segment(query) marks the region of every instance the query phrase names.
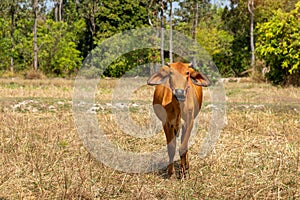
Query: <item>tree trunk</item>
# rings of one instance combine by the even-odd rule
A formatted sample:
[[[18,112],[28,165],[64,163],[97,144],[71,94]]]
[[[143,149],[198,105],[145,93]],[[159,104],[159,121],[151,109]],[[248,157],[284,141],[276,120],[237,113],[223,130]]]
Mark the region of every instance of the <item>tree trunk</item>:
[[[196,31],[198,24],[198,14],[199,16],[198,11],[199,13],[198,9],[199,5],[198,6],[198,1],[195,1],[194,16],[192,28],[192,38],[195,42],[196,38]]]
[[[151,20],[150,11],[148,11],[152,9],[151,8],[153,2],[151,1],[149,4],[149,0],[147,0],[147,4],[148,12],[147,11],[148,22],[151,27],[153,27],[153,24]]]
[[[170,63],[173,63],[173,48],[172,41],[173,37],[172,32],[173,27],[171,26],[173,26],[172,23],[172,16],[173,18],[172,13],[172,0],[170,0],[170,13],[169,17],[170,23],[170,32],[169,47],[169,53]]]
[[[157,40],[158,42],[159,37],[159,33],[160,35],[159,30],[160,26],[159,23],[160,25],[159,14],[159,10],[157,10],[155,18],[156,20],[156,37],[155,37]],[[158,63],[159,62],[155,62],[155,71],[158,71],[160,66]],[[155,59],[156,61],[156,57],[158,57],[158,53],[156,51],[155,54]]]
[[[199,10],[199,6],[198,1],[195,1],[194,16],[192,31],[192,38],[194,42],[195,46],[197,43],[196,36],[197,32],[198,22]],[[198,64],[196,63],[196,59],[194,55],[193,60],[194,61],[192,61],[194,65]]]
[[[11,73],[14,73],[14,57],[15,41],[14,36],[15,20],[15,2],[13,1],[11,5],[11,52],[12,52],[10,60],[10,69]]]
[[[55,20],[57,23],[59,19],[58,15],[60,14],[58,14],[59,6],[58,2],[55,1],[54,4],[54,14]]]
[[[34,36],[33,40],[34,52],[34,59],[33,66],[35,71],[37,71],[38,65],[38,53],[37,36],[37,25],[38,9],[38,0],[34,0],[33,4],[34,20],[33,34]]]
[[[92,37],[91,40],[91,49],[95,48],[94,47],[94,39],[96,30],[95,15],[95,9],[94,0],[93,2],[92,8],[90,16],[90,21],[91,27],[90,25],[91,37]]]
[[[161,1],[161,53],[160,51],[161,63],[163,67],[164,65],[164,1]]]
[[[250,39],[251,55],[251,67],[254,68],[255,64],[255,54],[254,37],[254,0],[248,0],[248,9],[250,13]]]
[[[62,21],[63,19],[63,0],[60,0],[59,5],[59,21]]]
[[[156,40],[159,36],[158,25],[158,15],[156,11],[154,13],[154,19],[156,20],[153,25],[153,22],[152,24],[150,12],[151,12],[151,7],[153,6],[152,3],[153,5],[153,0],[151,0],[149,3],[149,0],[147,0],[148,16],[148,21],[149,25],[153,28],[155,24],[156,28],[156,36],[153,42],[156,42]],[[157,63],[155,62],[154,64],[153,61],[150,65],[150,74],[151,74],[155,73],[158,67],[157,68]],[[156,53],[154,51],[154,57],[156,57]]]

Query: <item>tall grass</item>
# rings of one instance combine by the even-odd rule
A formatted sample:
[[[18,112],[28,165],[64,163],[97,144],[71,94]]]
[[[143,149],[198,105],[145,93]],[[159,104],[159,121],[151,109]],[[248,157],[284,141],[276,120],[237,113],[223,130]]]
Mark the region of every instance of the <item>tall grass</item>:
[[[72,102],[73,80],[0,80],[0,199],[296,199],[300,198],[300,117],[300,88],[278,88],[266,84],[244,83],[226,83],[227,101],[227,119],[228,123],[224,129],[219,140],[212,153],[204,159],[200,159],[198,155],[204,135],[208,127],[210,118],[210,108],[204,105],[199,117],[200,125],[194,144],[190,149],[190,165],[189,178],[185,180],[167,179],[163,170],[144,174],[127,174],[107,167],[93,158],[83,145],[78,135],[74,124],[72,112]],[[109,108],[105,107],[97,112],[99,122],[110,139],[125,149],[138,152],[147,151],[161,147],[165,141],[163,132],[152,138],[138,139],[124,134],[116,126]],[[105,106],[102,100],[109,100],[116,80],[104,80],[98,87],[97,100]],[[144,86],[140,91],[142,95],[137,94],[136,98],[151,104],[151,94],[154,90]],[[140,123],[147,123],[147,118],[138,110],[132,110],[131,116]],[[205,105],[209,104],[209,96],[206,90]],[[22,106],[16,108],[17,103]]]

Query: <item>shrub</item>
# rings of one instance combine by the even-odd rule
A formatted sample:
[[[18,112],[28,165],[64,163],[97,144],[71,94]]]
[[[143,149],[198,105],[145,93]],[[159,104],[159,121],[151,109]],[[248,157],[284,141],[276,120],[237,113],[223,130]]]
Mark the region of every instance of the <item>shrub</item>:
[[[288,85],[286,84],[300,85],[300,72],[299,68],[300,62],[300,58],[299,54],[300,48],[300,25],[299,21],[300,13],[300,2],[296,4],[296,8],[289,13],[285,13],[280,10],[276,11],[272,19],[266,23],[258,24],[257,29],[258,36],[257,39],[257,47],[256,51],[261,59],[265,60],[267,65],[270,66],[270,72],[266,76],[272,83],[277,84]]]

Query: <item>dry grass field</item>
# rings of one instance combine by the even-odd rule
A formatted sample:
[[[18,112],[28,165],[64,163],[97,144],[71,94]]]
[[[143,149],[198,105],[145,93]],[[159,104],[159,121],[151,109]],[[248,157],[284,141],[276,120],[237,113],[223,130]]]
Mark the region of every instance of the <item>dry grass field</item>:
[[[183,181],[174,177],[167,180],[163,170],[140,174],[132,174],[118,171],[108,167],[98,161],[87,151],[79,137],[74,122],[72,107],[72,95],[74,81],[58,79],[50,80],[24,80],[0,79],[0,199],[153,199],[300,199],[300,88],[290,87],[286,88],[276,87],[264,83],[234,82],[225,83],[227,102],[227,123],[212,153],[202,160],[198,155],[204,135],[209,125],[211,109],[207,89],[205,95],[203,108],[199,117],[199,125],[195,139],[195,143],[190,149],[190,166],[189,177]],[[99,83],[96,102],[103,106],[96,110],[99,124],[110,140],[118,144],[122,149],[139,152],[150,151],[165,145],[165,139],[163,133],[157,134],[153,138],[139,139],[122,133],[115,123],[108,106],[117,80],[104,80]],[[150,105],[153,88],[145,86],[140,88],[135,94],[136,100],[140,106],[131,109],[131,115],[139,124],[147,123],[146,112],[142,105]]]

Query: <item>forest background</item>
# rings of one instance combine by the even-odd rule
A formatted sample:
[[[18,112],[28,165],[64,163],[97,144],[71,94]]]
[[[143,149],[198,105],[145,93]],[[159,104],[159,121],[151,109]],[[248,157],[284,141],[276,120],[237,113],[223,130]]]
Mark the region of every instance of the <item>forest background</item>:
[[[56,77],[63,77],[70,78],[75,77],[87,55],[98,45],[106,39],[118,33],[128,30],[146,27],[162,28],[180,31],[189,36],[204,48],[212,57],[222,76],[229,77],[251,76],[257,80],[268,80],[274,84],[287,85],[300,85],[300,60],[299,56],[300,40],[300,2],[296,0],[223,0],[218,1],[204,0],[188,0],[182,1],[168,0],[33,0],[2,0],[0,4],[0,77],[8,77],[23,76],[27,78]],[[104,72],[95,70],[92,74],[110,77],[120,77],[127,71],[141,64],[153,62],[162,63],[175,61],[177,56],[169,52],[152,49],[139,50],[124,55],[114,61]]]

